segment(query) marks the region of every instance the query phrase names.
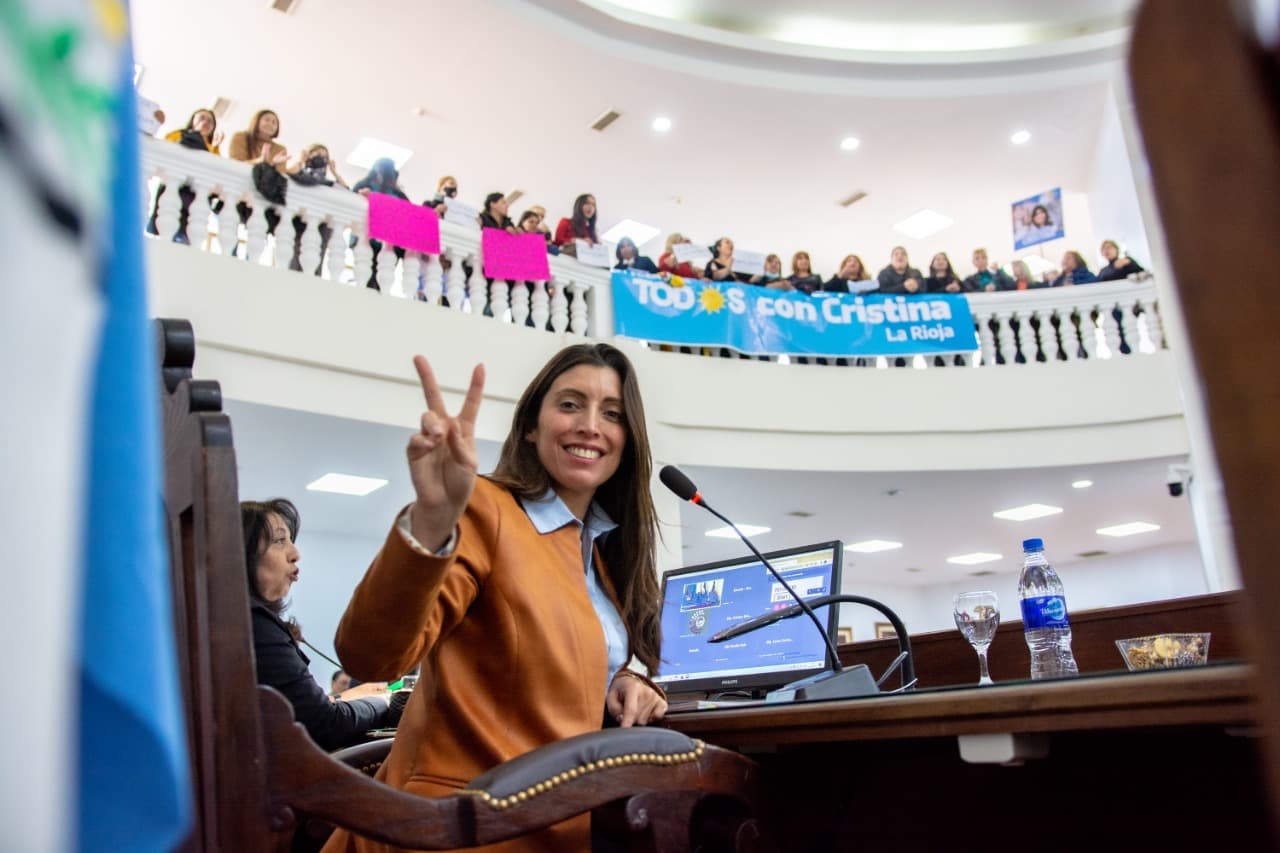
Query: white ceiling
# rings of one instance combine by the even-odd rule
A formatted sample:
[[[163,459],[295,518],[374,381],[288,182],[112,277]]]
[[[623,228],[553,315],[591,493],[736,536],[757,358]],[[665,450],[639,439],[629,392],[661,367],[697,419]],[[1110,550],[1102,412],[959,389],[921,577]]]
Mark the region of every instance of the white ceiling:
[[[875,538],[903,542],[902,549],[867,555],[847,554],[844,576],[869,582],[908,585],[944,584],[983,570],[1017,571],[1021,538],[1043,536],[1056,562],[1071,563],[1083,552],[1099,549],[1117,553],[1195,540],[1188,500],[1169,498],[1164,476],[1169,458],[1093,466],[992,471],[873,473],[804,473],[688,466],[684,468],[712,505],[739,523],[771,525],[773,530],[754,539],[763,551],[834,539],[852,542]],[[233,422],[242,499],[287,496],[299,505],[305,531],[382,540],[396,514],[413,496],[402,455],[410,430],[229,400],[225,407]],[[702,510],[685,503],[678,519],[662,519],[681,524],[685,565],[742,555],[742,545],[702,535],[721,524]],[[330,471],[389,479],[389,485],[363,498],[307,492],[304,485]],[[995,520],[992,511],[1033,502],[1064,507],[1060,515],[1023,523]],[[1112,540],[1094,533],[1097,527],[1138,520],[1160,524],[1159,532]],[[978,551],[1003,554],[1002,562],[972,567],[948,565],[945,557]],[[499,451],[496,443],[480,442],[481,471],[491,470]],[[1095,481],[1089,490],[1073,490],[1069,483],[1084,477]],[[797,510],[812,513],[807,519],[789,516]]]
[[[292,151],[321,140],[343,159],[364,134],[414,149],[402,180],[413,200],[427,199],[441,173],[457,175],[463,199],[476,204],[491,190],[525,190],[516,210],[541,202],[554,218],[566,214],[580,191],[597,195],[603,229],[626,217],[661,227],[663,233],[645,248],[656,255],[667,232],[677,229],[707,243],[726,233],[742,248],[784,254],[808,248],[821,272],[833,272],[841,256],[856,251],[873,270],[883,266],[894,243],[905,243],[921,267],[933,251],[945,250],[965,273],[973,246],[990,245],[995,261],[1010,259],[1008,203],[1058,185],[1068,193],[1086,191],[1113,63],[1061,71],[1053,88],[1017,92],[1020,74],[977,71],[981,94],[947,95],[944,82],[931,82],[908,98],[864,79],[853,93],[831,90],[813,76],[756,77],[747,66],[683,60],[652,51],[637,54],[613,37],[568,25],[531,0],[374,0],[358,7],[319,0],[301,0],[291,16],[273,11],[261,0],[134,0],[133,6],[136,59],[145,67],[140,90],[166,107],[171,128],[219,95],[234,103],[222,126],[229,133],[245,126],[257,107],[279,111],[283,143]],[[991,4],[1052,25],[1122,10],[1132,3],[1095,0],[1070,13],[1059,2],[954,3],[930,0],[930,15],[962,7],[965,18],[980,22],[996,17]],[[927,205],[957,222],[936,237],[914,242],[892,231],[889,225]],[[887,21],[900,2],[831,3],[798,4],[826,15],[853,8],[859,14]],[[623,116],[603,134],[587,126],[610,107]],[[674,130],[660,137],[648,126],[657,114],[673,118]],[[1033,131],[1032,144],[1016,149],[1007,139],[1019,127]],[[851,133],[863,141],[856,153],[842,152],[837,143]],[[847,210],[835,203],[857,189],[869,195]],[[767,3],[754,3],[728,6],[766,15]],[[353,182],[360,170],[347,165],[343,174]],[[914,2],[905,28],[918,18]]]

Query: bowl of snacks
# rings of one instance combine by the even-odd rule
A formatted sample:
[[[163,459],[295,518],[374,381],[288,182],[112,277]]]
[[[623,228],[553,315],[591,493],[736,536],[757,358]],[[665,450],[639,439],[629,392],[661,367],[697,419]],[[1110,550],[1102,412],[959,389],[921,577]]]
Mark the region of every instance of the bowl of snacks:
[[[1197,666],[1206,665],[1210,638],[1210,633],[1167,633],[1129,639],[1117,640],[1116,644],[1130,671],[1139,671]]]

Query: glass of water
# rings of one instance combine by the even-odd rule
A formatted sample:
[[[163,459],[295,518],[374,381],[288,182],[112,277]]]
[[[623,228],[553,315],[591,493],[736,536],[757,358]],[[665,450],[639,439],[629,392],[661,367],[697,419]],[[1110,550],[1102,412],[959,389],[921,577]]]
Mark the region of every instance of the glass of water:
[[[988,669],[987,650],[996,633],[999,623],[998,599],[995,593],[990,591],[963,592],[955,596],[953,612],[956,626],[965,638],[974,648],[978,656],[980,665],[980,675],[979,686],[993,684]]]

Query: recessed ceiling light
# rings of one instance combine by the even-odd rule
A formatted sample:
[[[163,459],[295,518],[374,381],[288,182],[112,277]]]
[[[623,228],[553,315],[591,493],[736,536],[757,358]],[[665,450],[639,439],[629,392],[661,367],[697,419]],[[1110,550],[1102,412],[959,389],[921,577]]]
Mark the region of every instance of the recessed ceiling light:
[[[1093,480],[1084,479],[1072,481],[1071,486],[1074,489],[1083,489],[1091,487],[1093,484]]]
[[[1159,530],[1160,526],[1155,524],[1144,522],[1131,522],[1097,529],[1096,533],[1101,535],[1113,537],[1124,537]]]
[[[849,136],[842,139],[840,143],[840,148],[845,151],[856,151],[860,146],[860,139],[853,136]]]
[[[1007,520],[1022,521],[1045,517],[1063,512],[1061,507],[1035,503],[993,512],[993,517]]]
[[[952,225],[955,221],[928,208],[918,211],[910,216],[896,223],[892,226],[894,230],[916,239],[922,239],[938,232]]]
[[[903,543],[893,541],[874,539],[853,543],[845,545],[845,550],[863,553],[873,553],[884,551],[897,549],[903,547]]]
[[[603,241],[616,244],[622,237],[630,237],[638,246],[642,246],[660,233],[660,229],[628,218],[621,221],[603,234]]]
[[[994,553],[982,552],[972,553],[954,556],[946,558],[946,562],[959,565],[974,565],[991,562],[1003,559],[1003,555]]]
[[[389,483],[386,479],[374,478],[338,473],[327,473],[306,486],[307,490],[355,496],[365,496]]]
[[[706,531],[705,535],[708,537],[718,538],[735,539],[739,537],[730,526],[726,526]],[[745,536],[752,536],[770,532],[771,527],[745,524],[738,524],[738,529]]]
[[[1024,129],[1013,132],[1010,138],[1011,143],[1017,145],[1023,145],[1030,141],[1031,137],[1031,133]]]
[[[361,137],[355,148],[347,158],[347,163],[366,169],[370,168],[378,158],[388,157],[393,160],[398,170],[402,169],[404,165],[413,154],[413,150],[380,140],[368,137]]]
[[[673,122],[669,117],[663,116],[659,116],[654,119],[651,126],[654,131],[660,133],[668,133],[672,128]]]

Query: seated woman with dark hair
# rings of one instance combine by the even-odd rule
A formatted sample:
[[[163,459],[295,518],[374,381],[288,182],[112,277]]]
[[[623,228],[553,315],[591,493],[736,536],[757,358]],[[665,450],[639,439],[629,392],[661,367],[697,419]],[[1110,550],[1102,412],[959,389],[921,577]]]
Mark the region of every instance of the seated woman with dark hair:
[[[553,242],[565,254],[576,256],[576,247],[575,240],[582,239],[594,246],[600,242],[596,230],[598,212],[594,195],[583,193],[575,199],[572,218],[562,218],[557,225]]]
[[[502,230],[514,235],[518,233],[515,224],[508,215],[509,205],[503,193],[499,192],[491,192],[486,196],[483,209],[478,215],[477,220],[481,228],[492,228]]]
[[[403,706],[400,700],[393,705],[384,685],[365,685],[354,689],[368,695],[358,699],[349,691],[349,701],[332,701],[309,670],[309,659],[298,646],[302,631],[294,620],[285,621],[286,597],[293,583],[297,581],[300,553],[294,542],[300,523],[296,507],[288,500],[279,498],[261,502],[242,502],[241,511],[256,666],[258,683],[279,690],[293,707],[295,717],[318,745],[329,751],[364,741],[368,730],[396,726]]]
[[[1106,281],[1123,279],[1134,273],[1142,272],[1144,268],[1126,254],[1122,254],[1119,245],[1114,241],[1109,239],[1102,242],[1100,251],[1102,255],[1108,262],[1097,274],[1097,281]]]
[[[613,269],[618,270],[638,270],[650,273],[657,274],[659,270],[650,257],[639,254],[637,246],[631,238],[623,236],[618,242],[615,253],[617,263]]]
[[[929,271],[924,282],[924,291],[928,293],[960,293],[963,287],[963,283],[954,270],[949,258],[945,252],[937,252],[930,261]]]

